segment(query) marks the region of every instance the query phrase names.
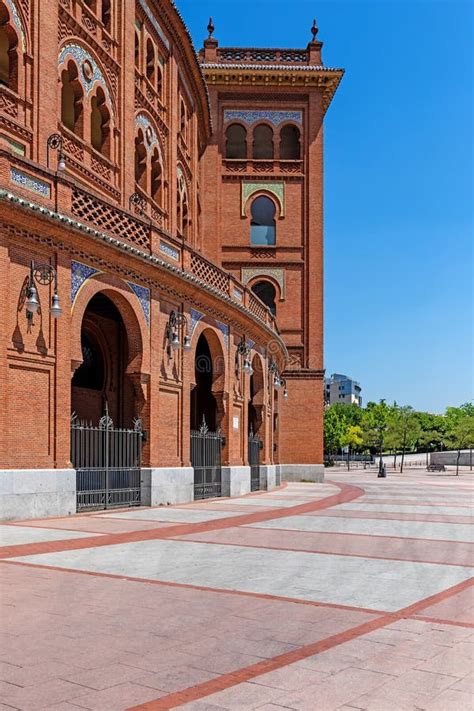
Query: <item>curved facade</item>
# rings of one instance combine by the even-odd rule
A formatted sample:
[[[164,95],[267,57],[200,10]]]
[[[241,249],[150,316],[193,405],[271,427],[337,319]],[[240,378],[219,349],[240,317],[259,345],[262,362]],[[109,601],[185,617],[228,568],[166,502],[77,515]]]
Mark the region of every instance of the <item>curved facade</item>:
[[[137,0],[135,4],[121,0],[65,0],[35,3],[24,0],[0,0],[0,325],[0,488],[5,519],[62,514],[75,510],[79,456],[74,440],[78,427],[106,433],[108,420],[115,431],[140,432],[139,473],[142,505],[192,500],[196,493],[196,471],[219,464],[220,490],[203,494],[237,495],[250,490],[251,440],[258,439],[260,478],[270,486],[277,484],[284,440],[282,422],[298,409],[298,393],[292,398],[288,358],[294,343],[279,328],[280,306],[293,286],[278,266],[229,264],[227,210],[241,229],[235,243],[268,250],[279,244],[283,219],[296,225],[288,214],[290,186],[272,171],[307,155],[308,142],[296,111],[276,126],[271,112],[251,130],[247,109],[222,120],[217,76],[210,77],[206,52],[217,52],[215,39],[208,40],[202,58],[197,57],[182,19],[172,1]],[[271,172],[258,181],[246,179],[222,190],[215,180],[226,179],[229,161],[247,161],[251,155],[258,161],[271,162]],[[215,434],[219,453],[199,462],[198,444]],[[320,443],[310,463],[322,465]],[[89,469],[101,469],[100,455]],[[240,96],[240,106],[255,100]],[[321,424],[314,437],[321,439]]]

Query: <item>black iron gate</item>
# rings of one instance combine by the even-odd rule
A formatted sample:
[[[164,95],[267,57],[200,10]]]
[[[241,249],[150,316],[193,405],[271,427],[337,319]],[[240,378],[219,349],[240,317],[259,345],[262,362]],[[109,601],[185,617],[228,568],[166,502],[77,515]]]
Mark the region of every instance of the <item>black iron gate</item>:
[[[191,431],[191,462],[194,469],[194,499],[201,499],[222,496],[222,480],[221,457],[224,440],[220,431],[215,432],[209,431],[204,419],[200,429]]]
[[[248,453],[251,475],[251,491],[257,491],[262,488],[266,488],[261,481],[260,460],[260,453],[263,445],[259,437],[250,432],[248,442]]]
[[[106,412],[96,427],[89,423],[80,421],[73,417],[71,429],[71,460],[76,471],[77,489],[77,511],[137,506],[141,505],[141,459],[143,435],[141,420],[135,419],[134,429],[114,429],[113,421]]]

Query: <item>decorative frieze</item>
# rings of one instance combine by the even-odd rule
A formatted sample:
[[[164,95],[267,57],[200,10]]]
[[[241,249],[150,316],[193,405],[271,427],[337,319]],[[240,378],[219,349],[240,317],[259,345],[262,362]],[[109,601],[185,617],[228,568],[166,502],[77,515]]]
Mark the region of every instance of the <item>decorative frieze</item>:
[[[10,174],[11,181],[15,183],[23,188],[41,195],[47,198],[51,198],[51,185],[47,182],[23,172],[16,167],[12,167]]]
[[[233,121],[240,121],[248,125],[251,125],[259,121],[267,121],[276,127],[285,122],[293,122],[302,125],[303,121],[303,114],[301,110],[288,111],[282,110],[250,110],[226,109],[224,112],[224,122],[227,123]]]
[[[147,0],[139,0],[139,3],[143,11],[152,25],[159,36],[164,45],[169,52],[170,49],[170,44],[164,32],[158,22],[155,16],[152,12],[146,1]]]

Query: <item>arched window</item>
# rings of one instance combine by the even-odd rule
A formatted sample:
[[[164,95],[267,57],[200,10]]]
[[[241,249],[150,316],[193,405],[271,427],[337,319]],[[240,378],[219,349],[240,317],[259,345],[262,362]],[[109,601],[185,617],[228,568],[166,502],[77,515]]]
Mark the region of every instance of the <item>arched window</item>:
[[[157,204],[162,205],[163,199],[163,173],[160,155],[158,150],[155,147],[151,161],[151,196]]]
[[[102,0],[101,20],[106,30],[110,32],[111,28],[111,0]]]
[[[69,62],[68,67],[62,73],[61,108],[61,121],[68,129],[80,136],[83,134],[83,89],[78,77],[78,71],[74,62]]]
[[[138,31],[136,29],[135,34],[135,66],[138,70],[140,67],[140,36]]]
[[[18,91],[18,38],[16,33],[13,28],[8,11],[3,2],[0,2],[0,83],[8,87],[14,91]]]
[[[252,290],[259,299],[269,308],[271,313],[276,317],[276,305],[275,301],[276,297],[276,290],[272,283],[268,281],[259,281],[251,287]]]
[[[145,145],[143,131],[140,129],[135,140],[135,181],[143,190],[147,191],[147,151]]]
[[[253,133],[253,158],[258,159],[273,159],[274,155],[273,136],[273,131],[271,127],[261,123],[260,125],[256,126]]]
[[[276,241],[275,205],[271,199],[265,196],[259,196],[252,202],[251,209],[251,245],[275,245]]]
[[[181,99],[180,104],[180,134],[184,141],[186,141],[187,123],[187,115],[186,106],[183,99]]]
[[[226,131],[226,158],[235,159],[245,159],[247,156],[247,132],[245,128],[239,124],[231,124]]]
[[[300,131],[295,125],[286,125],[281,129],[280,136],[280,158],[283,160],[300,160]]]
[[[156,60],[154,44],[150,38],[147,40],[146,51],[146,75],[149,80],[152,84],[155,84],[156,78]]]
[[[188,238],[189,224],[189,206],[186,182],[180,170],[178,173],[177,188],[177,225],[178,231],[184,238]]]
[[[163,84],[163,71],[160,62],[158,62],[157,67],[157,73],[156,86],[157,92],[160,98],[162,98]]]
[[[91,142],[93,147],[98,151],[104,154],[105,156],[110,157],[110,114],[106,102],[104,91],[98,87],[96,94],[92,99],[91,104]]]

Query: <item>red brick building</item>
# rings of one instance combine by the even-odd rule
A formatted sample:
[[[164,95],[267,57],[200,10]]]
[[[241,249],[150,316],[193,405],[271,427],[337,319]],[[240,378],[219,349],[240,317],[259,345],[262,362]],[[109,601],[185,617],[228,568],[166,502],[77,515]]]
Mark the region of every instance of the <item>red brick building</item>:
[[[197,57],[181,15],[170,0],[0,0],[0,497],[4,519],[64,514],[85,506],[173,503],[211,495],[238,495],[258,486],[275,486],[281,479],[322,477],[323,448],[322,129],[324,114],[344,72],[323,67],[316,32],[306,50],[220,48],[211,33]]]

